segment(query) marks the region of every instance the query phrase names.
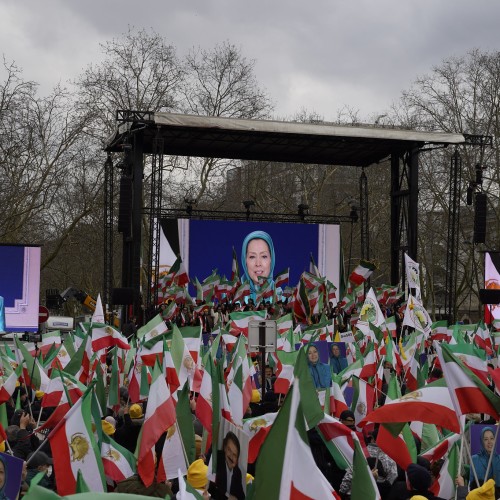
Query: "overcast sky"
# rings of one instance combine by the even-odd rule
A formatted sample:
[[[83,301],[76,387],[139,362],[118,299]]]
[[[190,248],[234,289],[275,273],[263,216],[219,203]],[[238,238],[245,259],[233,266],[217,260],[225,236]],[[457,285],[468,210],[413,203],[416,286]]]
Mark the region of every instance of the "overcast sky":
[[[119,37],[131,27],[153,29],[160,34],[183,55],[194,45],[209,49],[226,40],[238,46],[245,57],[256,60],[255,70],[257,78],[275,103],[275,115],[286,119],[303,109],[316,112],[326,120],[335,120],[338,110],[346,106],[359,111],[361,120],[372,121],[397,100],[402,90],[409,88],[416,77],[429,72],[446,58],[463,55],[473,48],[491,51],[500,49],[500,1],[494,0],[263,0],[0,0],[0,50],[8,60],[13,60],[23,69],[25,78],[37,81],[45,94],[55,84],[77,76],[89,63],[101,61],[99,43]]]

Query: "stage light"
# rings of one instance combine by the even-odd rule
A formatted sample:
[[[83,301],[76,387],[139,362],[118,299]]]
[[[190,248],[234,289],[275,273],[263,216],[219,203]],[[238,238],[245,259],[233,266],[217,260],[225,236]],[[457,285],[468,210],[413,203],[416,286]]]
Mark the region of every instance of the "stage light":
[[[185,209],[189,216],[190,215],[191,215],[193,210],[193,206],[197,204],[198,203],[196,199],[194,198],[186,198],[188,197],[184,198],[184,202],[186,203],[186,209]]]
[[[309,205],[302,203],[298,205],[298,215],[302,218],[300,219],[304,220],[306,215],[308,215],[309,207]]]

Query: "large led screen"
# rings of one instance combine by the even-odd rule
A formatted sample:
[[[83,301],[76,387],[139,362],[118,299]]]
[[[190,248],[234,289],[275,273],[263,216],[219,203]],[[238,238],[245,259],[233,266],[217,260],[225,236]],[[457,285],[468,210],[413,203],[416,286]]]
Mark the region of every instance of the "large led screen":
[[[40,296],[40,276],[41,248],[37,246],[9,245],[0,244],[0,297],[3,297],[3,304],[5,315],[5,331],[14,332],[37,331],[38,327]]]
[[[236,252],[241,272],[241,254],[243,241],[249,233],[258,230],[265,231],[271,236],[275,250],[275,261],[274,274],[290,268],[290,285],[294,286],[298,283],[301,273],[309,270],[310,258],[311,254],[322,276],[326,276],[338,288],[340,271],[340,225],[312,224],[208,220],[168,219],[162,221],[162,239],[160,247],[160,270],[167,270],[175,259],[176,254],[180,254],[191,279],[198,278],[200,282],[210,275],[215,268],[219,274],[230,278],[231,273],[233,246]]]

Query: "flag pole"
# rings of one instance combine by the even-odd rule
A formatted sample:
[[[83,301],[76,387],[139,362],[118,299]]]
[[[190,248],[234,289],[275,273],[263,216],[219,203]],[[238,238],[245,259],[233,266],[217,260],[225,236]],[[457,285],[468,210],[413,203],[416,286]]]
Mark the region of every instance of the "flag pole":
[[[474,464],[472,460],[472,457],[468,442],[465,438],[465,432],[463,427],[462,422],[460,422],[461,428],[461,433],[464,439],[463,440],[464,446],[466,450],[468,458],[469,458],[470,462],[470,466],[471,466],[476,483],[479,487],[479,482],[476,470]]]

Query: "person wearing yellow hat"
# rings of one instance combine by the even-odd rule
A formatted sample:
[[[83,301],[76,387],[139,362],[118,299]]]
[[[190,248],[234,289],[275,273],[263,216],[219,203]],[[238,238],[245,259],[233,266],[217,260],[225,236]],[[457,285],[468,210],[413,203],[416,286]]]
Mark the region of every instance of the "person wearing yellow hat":
[[[121,426],[117,427],[114,436],[115,441],[122,446],[133,453],[136,449],[138,437],[144,422],[144,413],[141,405],[134,403],[130,407],[126,406],[124,407],[123,422]]]
[[[471,490],[467,496],[466,495],[466,500],[493,500],[496,498],[495,493],[495,481],[492,479],[487,480],[481,487]]]
[[[131,419],[139,419],[143,418],[143,412],[142,408],[138,403],[130,405],[129,414]]]
[[[109,422],[105,420],[103,420],[101,421],[102,425],[102,429],[105,434],[109,436],[111,436],[115,434],[116,430],[114,426]]]
[[[260,403],[261,399],[260,391],[257,389],[253,389],[252,392],[251,399],[251,403]]]
[[[187,471],[187,482],[195,489],[202,494],[205,491],[208,483],[208,467],[201,458],[191,463]]]

